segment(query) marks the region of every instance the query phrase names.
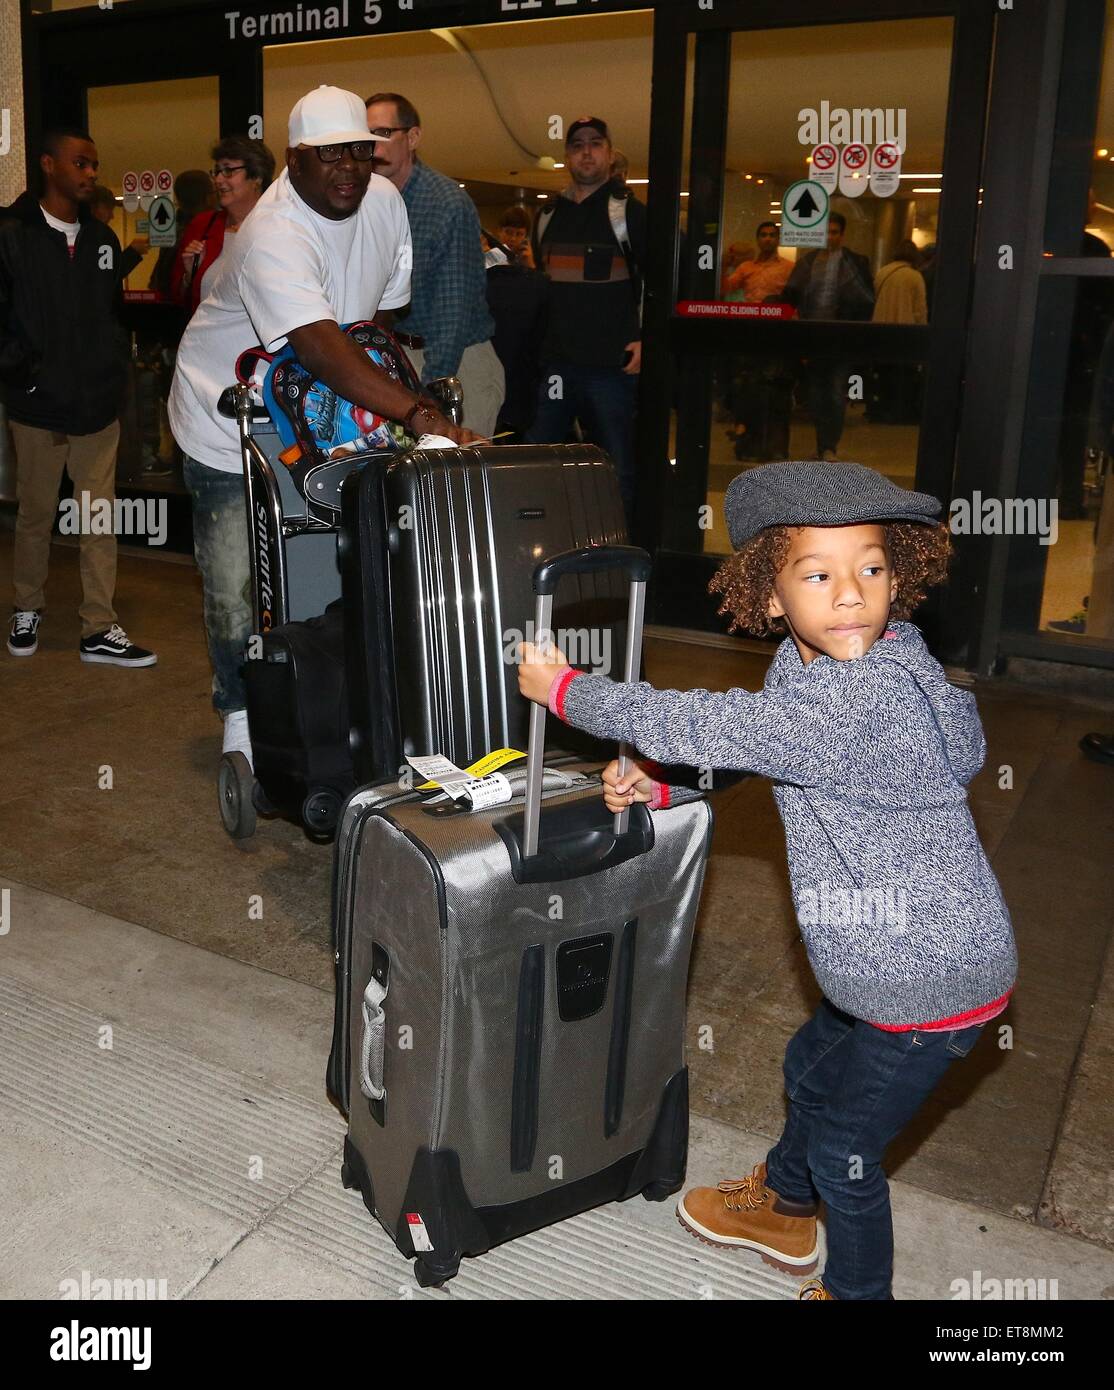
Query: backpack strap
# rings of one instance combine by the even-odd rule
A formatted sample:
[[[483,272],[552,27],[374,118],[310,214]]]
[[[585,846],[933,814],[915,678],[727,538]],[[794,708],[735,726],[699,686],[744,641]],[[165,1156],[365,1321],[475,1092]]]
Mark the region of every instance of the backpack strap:
[[[629,235],[626,211],[626,205],[629,194],[625,193],[621,196],[611,193],[608,200],[608,215],[613,234],[626,262],[637,305],[639,321],[641,325],[643,306],[643,281],[635,259]]]

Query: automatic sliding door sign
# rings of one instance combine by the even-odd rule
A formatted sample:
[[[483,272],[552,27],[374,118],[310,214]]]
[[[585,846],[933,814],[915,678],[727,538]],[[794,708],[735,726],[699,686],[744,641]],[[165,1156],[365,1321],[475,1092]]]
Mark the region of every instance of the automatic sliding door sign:
[[[783,196],[780,241],[782,245],[813,248],[821,248],[826,245],[829,199],[828,190],[814,180],[801,180],[792,184]]]

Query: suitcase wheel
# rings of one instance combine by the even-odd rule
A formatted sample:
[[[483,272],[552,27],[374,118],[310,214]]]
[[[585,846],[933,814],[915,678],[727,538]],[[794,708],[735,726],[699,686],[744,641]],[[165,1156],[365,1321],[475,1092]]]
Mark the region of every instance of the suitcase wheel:
[[[350,1167],[347,1162],[342,1162],[341,1171],[341,1180],[343,1188],[349,1190],[353,1190],[358,1188],[358,1184],[352,1175]]]
[[[224,829],[234,839],[244,839],[254,834],[256,827],[256,814],[253,798],[254,776],[244,753],[234,752],[222,755],[218,776],[219,809]]]
[[[420,1256],[415,1259],[414,1272],[416,1280],[419,1286],[425,1288],[439,1288],[456,1275],[459,1269],[459,1261],[435,1266],[430,1264]]]
[[[655,1182],[642,1189],[642,1195],[646,1201],[661,1202],[666,1200],[680,1190],[681,1185],[667,1182]]]
[[[303,804],[301,813],[304,826],[311,835],[326,839],[331,838],[334,833],[341,808],[341,799],[336,792],[329,790],[317,790],[308,795]]]

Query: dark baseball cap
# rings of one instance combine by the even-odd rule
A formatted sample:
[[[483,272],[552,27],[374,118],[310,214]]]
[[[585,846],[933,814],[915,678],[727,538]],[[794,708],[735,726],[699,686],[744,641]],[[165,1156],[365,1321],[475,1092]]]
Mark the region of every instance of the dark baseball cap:
[[[566,146],[570,143],[577,132],[585,128],[592,128],[609,141],[611,137],[606,123],[603,119],[592,116],[586,116],[575,119],[567,130],[565,142]]]

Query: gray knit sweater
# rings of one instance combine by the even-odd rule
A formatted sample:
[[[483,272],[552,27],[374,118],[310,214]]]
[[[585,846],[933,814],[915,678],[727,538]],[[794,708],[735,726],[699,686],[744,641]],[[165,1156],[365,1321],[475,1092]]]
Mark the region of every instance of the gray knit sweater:
[[[897,621],[860,659],[840,661],[821,655],[804,664],[791,637],[780,643],[761,692],[658,691],[646,683],[617,684],[602,676],[577,675],[562,692],[559,707],[565,720],[600,737],[630,742],[642,755],[667,763],[751,771],[771,778],[786,834],[789,872],[803,939],[819,986],[833,1004],[855,1017],[883,1024],[908,1025],[953,1018],[986,1005],[1009,991],[1016,976],[1016,953],[1009,915],[970,814],[965,788],[983,764],[986,746],[973,695],[952,686],[913,625]]]

